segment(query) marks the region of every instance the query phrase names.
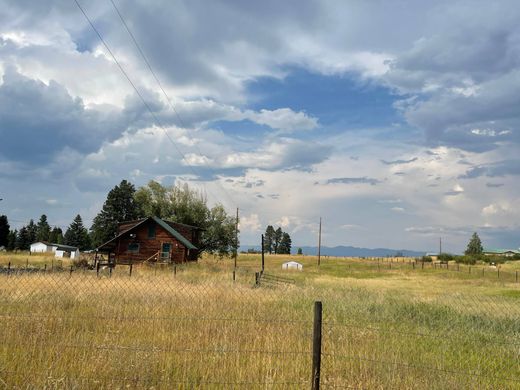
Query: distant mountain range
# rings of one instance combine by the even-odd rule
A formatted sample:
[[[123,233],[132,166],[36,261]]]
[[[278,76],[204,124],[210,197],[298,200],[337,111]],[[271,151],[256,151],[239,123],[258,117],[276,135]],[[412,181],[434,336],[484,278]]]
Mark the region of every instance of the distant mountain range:
[[[321,256],[350,257],[379,257],[394,256],[397,254],[408,257],[419,257],[425,255],[426,252],[415,251],[403,249],[373,248],[375,249],[367,248],[362,248],[350,246],[339,246],[331,247],[321,246]],[[300,247],[305,255],[317,255],[317,247],[306,246],[298,247],[296,246],[292,248],[292,254],[295,254]],[[260,246],[256,245],[249,246],[245,245],[240,247],[240,251],[246,251],[249,249],[260,251]]]

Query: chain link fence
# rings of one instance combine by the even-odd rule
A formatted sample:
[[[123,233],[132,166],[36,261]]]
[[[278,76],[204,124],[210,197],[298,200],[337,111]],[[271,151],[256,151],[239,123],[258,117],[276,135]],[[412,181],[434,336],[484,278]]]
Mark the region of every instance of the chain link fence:
[[[57,268],[52,270],[39,268],[1,269],[0,277],[0,387],[29,389],[36,388],[151,388],[155,389],[194,388],[303,389],[312,386],[313,308],[315,301],[322,301],[323,307],[320,388],[391,389],[520,389],[520,294],[480,296],[449,294],[415,295],[349,286],[347,281],[340,289],[319,280],[309,283],[266,274],[259,278],[254,269],[238,269],[234,276],[216,268],[194,266],[133,267],[132,273],[125,267],[98,270]]]

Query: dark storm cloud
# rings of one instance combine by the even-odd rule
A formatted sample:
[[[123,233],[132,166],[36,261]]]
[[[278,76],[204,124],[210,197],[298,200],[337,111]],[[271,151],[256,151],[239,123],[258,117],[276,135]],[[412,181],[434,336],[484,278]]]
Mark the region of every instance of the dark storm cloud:
[[[416,161],[419,159],[416,157],[413,158],[408,160],[394,160],[392,161],[380,160],[383,164],[388,165],[398,165],[411,163]]]
[[[520,175],[520,160],[506,160],[491,164],[479,166],[476,166],[470,169],[463,175],[459,176],[459,178],[464,179],[470,179],[484,176],[489,177],[503,177],[509,175]]]
[[[336,178],[328,179],[326,183],[327,184],[366,184],[375,185],[381,183],[381,181],[377,179],[373,178],[365,177],[345,177],[341,178]]]

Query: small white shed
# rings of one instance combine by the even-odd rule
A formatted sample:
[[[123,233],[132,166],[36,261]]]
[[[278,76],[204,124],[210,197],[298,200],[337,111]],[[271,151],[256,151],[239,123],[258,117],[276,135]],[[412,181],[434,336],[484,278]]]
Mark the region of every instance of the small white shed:
[[[302,264],[295,261],[289,261],[282,264],[282,269],[286,270],[293,269],[301,271],[303,270],[303,266]]]
[[[58,244],[53,244],[43,241],[39,241],[41,242],[36,242],[31,244],[30,247],[30,252],[35,253],[55,252],[57,248]]]

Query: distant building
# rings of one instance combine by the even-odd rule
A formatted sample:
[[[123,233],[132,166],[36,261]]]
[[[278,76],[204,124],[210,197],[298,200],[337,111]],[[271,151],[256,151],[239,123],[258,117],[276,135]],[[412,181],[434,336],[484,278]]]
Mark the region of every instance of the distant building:
[[[436,253],[430,252],[425,254],[426,257],[430,257],[433,261],[436,261],[438,259],[439,253]]]
[[[70,257],[71,259],[75,259],[79,258],[80,253],[79,248],[72,246],[54,243],[50,243],[45,241],[39,241],[41,242],[36,242],[30,245],[30,253],[54,253],[56,258]]]
[[[520,255],[520,250],[510,249],[501,249],[485,248],[483,252],[485,256],[486,255],[495,255],[507,257],[512,257],[516,255]]]
[[[115,237],[97,248],[98,254],[105,254],[109,263],[118,264],[127,264],[148,261],[172,263],[179,263],[197,260],[199,252],[200,235],[202,228],[164,220],[155,216],[142,219],[120,223]]]
[[[282,269],[290,269],[303,270],[303,265],[300,263],[294,261],[290,261],[282,264]]]

